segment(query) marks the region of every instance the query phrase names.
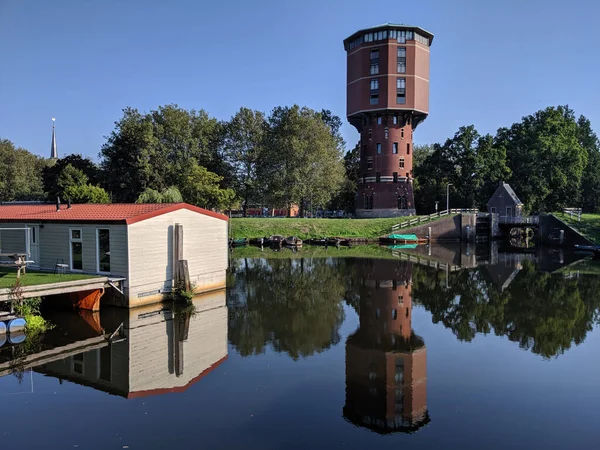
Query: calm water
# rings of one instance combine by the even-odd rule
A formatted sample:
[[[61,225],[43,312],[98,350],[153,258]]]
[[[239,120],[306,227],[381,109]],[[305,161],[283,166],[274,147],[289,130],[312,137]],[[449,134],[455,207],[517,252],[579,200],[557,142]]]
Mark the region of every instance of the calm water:
[[[600,444],[600,276],[585,275],[577,267],[559,269],[579,257],[554,251],[511,254],[464,249],[461,253],[442,248],[405,250],[365,248],[274,253],[247,248],[234,252],[228,290],[195,299],[193,308],[177,309],[163,305],[131,311],[104,309],[101,314],[45,313],[57,326],[40,342],[17,346],[4,345],[0,350],[0,401],[2,405],[2,440],[4,448],[154,449],[171,448],[384,448],[531,449],[598,448]]]

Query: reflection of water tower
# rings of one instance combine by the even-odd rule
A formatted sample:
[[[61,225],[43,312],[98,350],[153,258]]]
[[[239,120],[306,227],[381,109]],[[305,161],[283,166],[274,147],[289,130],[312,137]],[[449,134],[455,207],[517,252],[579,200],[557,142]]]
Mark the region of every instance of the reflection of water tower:
[[[426,349],[422,338],[414,334],[411,327],[412,309],[411,263],[385,260],[364,260],[359,262],[362,281],[359,310],[360,323],[359,328],[346,342],[346,402],[343,412],[345,418],[356,425],[365,427],[381,433],[402,432],[413,432],[429,422],[426,395]]]

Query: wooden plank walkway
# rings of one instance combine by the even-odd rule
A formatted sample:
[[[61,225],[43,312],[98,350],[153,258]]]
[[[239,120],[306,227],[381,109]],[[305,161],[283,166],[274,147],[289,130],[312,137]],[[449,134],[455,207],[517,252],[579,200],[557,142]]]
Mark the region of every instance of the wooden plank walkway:
[[[108,284],[109,278],[107,277],[97,277],[87,279],[36,285],[28,286],[22,286],[22,292],[23,298],[28,298],[45,296],[61,294],[75,292],[102,289]],[[10,288],[0,289],[0,301],[12,301]]]

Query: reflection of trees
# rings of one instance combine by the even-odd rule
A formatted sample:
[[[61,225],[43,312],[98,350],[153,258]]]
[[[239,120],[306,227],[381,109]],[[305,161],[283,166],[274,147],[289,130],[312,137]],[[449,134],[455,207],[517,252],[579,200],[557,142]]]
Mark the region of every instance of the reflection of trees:
[[[232,271],[236,273],[228,288],[229,324],[229,340],[243,356],[262,353],[268,343],[278,352],[285,352],[295,359],[322,351],[339,342],[339,328],[344,318],[343,308],[341,302],[345,294],[344,279],[346,272],[340,265],[346,265],[343,260],[316,259],[284,260],[247,260],[242,259],[232,261]]]
[[[581,344],[599,317],[600,298],[597,294],[600,288],[600,277],[582,277],[578,279],[569,279],[544,273],[536,272],[533,264],[526,262],[510,286],[501,293],[481,269],[450,274],[447,289],[445,282],[445,274],[439,272],[435,273],[422,267],[415,267],[413,274],[413,289],[414,299],[432,313],[434,322],[441,322],[461,340],[470,341],[479,333],[490,333],[493,329],[496,335],[507,336],[511,341],[518,342],[521,347],[547,358],[557,356],[570,348],[572,343]]]

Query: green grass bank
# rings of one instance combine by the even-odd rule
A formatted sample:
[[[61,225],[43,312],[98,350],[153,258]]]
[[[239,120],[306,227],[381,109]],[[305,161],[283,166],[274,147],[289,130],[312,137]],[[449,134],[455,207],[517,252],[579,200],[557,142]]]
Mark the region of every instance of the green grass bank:
[[[570,226],[578,231],[590,240],[600,245],[600,214],[581,214],[581,221],[578,221],[576,217],[570,218],[568,214],[561,213],[554,213],[554,215],[562,220]]]
[[[287,218],[232,218],[230,222],[231,230],[231,235],[234,239],[243,238],[256,238],[274,235],[295,236],[304,239],[323,237],[367,238],[372,239],[391,233],[391,226],[416,218],[412,216],[410,217],[367,219],[309,219]]]
[[[21,286],[29,286],[45,284],[80,280],[85,279],[94,278],[94,275],[74,274],[56,274],[45,272],[39,272],[28,270],[26,274],[22,274],[20,279],[21,283]],[[17,270],[15,269],[2,267],[4,268],[0,268],[0,289],[7,288],[12,288],[15,284],[17,277]]]

